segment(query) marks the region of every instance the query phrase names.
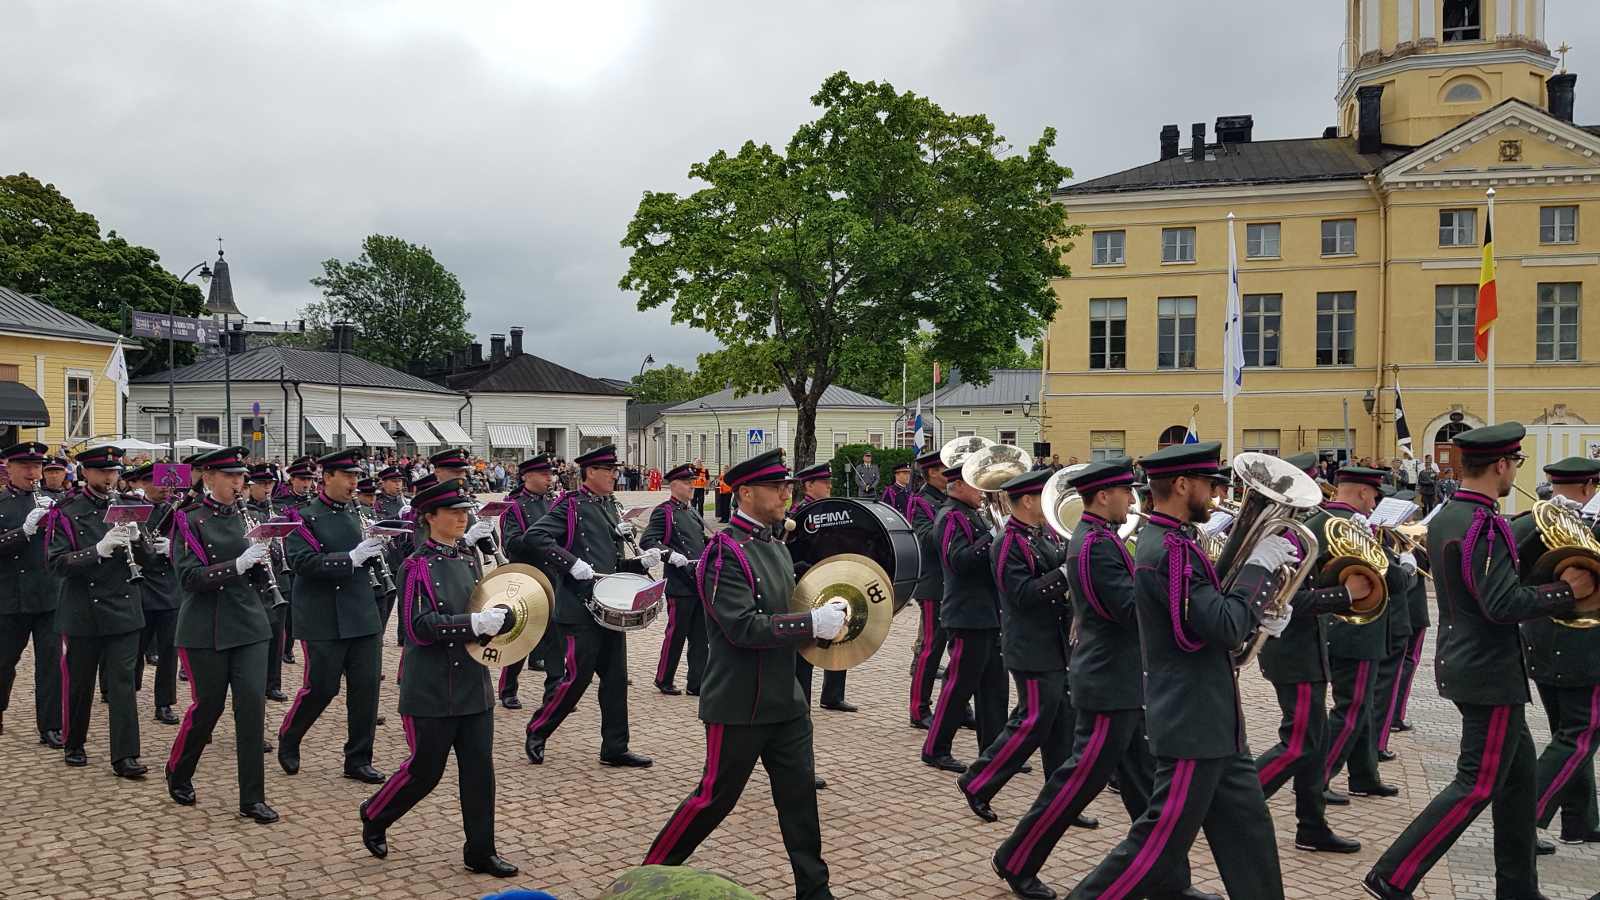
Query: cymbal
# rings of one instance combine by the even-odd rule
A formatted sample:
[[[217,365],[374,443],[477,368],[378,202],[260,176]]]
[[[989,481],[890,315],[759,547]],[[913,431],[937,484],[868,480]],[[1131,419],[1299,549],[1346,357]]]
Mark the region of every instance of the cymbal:
[[[523,564],[499,565],[478,583],[470,597],[467,606],[468,612],[477,612],[496,606],[505,606],[512,611],[515,623],[509,632],[494,637],[486,645],[476,638],[468,642],[467,651],[484,666],[505,666],[524,659],[538,643],[548,626],[551,614],[554,592],[546,576],[535,567]]]
[[[885,642],[893,617],[893,584],[884,569],[870,558],[857,554],[840,554],[816,563],[802,577],[797,584],[789,605],[790,613],[807,612],[837,598],[846,600],[851,608],[844,634],[836,640],[815,643],[797,648],[800,655],[816,667],[836,671],[856,666],[870,658]]]

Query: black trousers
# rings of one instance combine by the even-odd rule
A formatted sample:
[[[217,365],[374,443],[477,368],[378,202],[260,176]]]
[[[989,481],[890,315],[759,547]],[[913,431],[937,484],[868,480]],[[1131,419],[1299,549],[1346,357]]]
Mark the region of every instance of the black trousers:
[[[61,642],[54,625],[55,613],[51,611],[0,616],[0,715],[8,710],[18,664],[31,639],[34,646],[34,699],[36,727],[40,733],[62,729]]]
[[[282,690],[282,681],[283,653],[287,636],[285,628],[286,623],[280,620],[271,622],[272,635],[268,643],[268,657],[266,661],[266,672],[265,689],[273,689]]]
[[[1377,663],[1373,691],[1373,707],[1370,720],[1375,750],[1388,750],[1389,725],[1395,720],[1395,714],[1400,702],[1400,692],[1406,658],[1410,648],[1411,636],[1390,636],[1387,656]]]
[[[443,776],[451,750],[455,751],[462,820],[466,838],[465,859],[475,862],[497,854],[494,836],[496,783],[493,764],[494,713],[492,709],[471,715],[451,717],[402,716],[410,755],[397,773],[360,807],[365,817],[387,829],[433,791]]]
[[[670,594],[667,599],[668,622],[663,640],[654,681],[659,685],[674,683],[678,666],[687,644],[688,664],[686,676],[686,686],[690,692],[699,693],[708,654],[708,638],[706,630],[706,615],[703,604],[697,595],[678,596]]]
[[[304,736],[339,692],[342,679],[345,683],[347,715],[347,738],[344,748],[344,765],[347,770],[371,764],[377,714],[382,656],[381,632],[351,639],[302,641],[303,685],[296,695],[280,727],[280,750],[299,747]]]
[[[1420,665],[1427,628],[1423,627],[1416,630],[1409,640],[1400,678],[1397,704],[1392,713],[1391,726],[1405,719],[1409,700],[1416,673]]]
[[[978,749],[989,747],[1000,734],[1007,718],[1008,691],[1000,650],[1000,633],[998,629],[949,629],[951,651],[945,687],[940,696],[923,752],[930,756],[950,755],[954,736],[961,723],[961,710],[974,700]]]
[[[1297,817],[1297,836],[1320,837],[1333,833],[1326,820],[1326,803],[1324,795],[1328,730],[1326,706],[1327,686],[1326,682],[1283,684],[1273,682],[1282,715],[1278,743],[1255,760],[1264,797],[1271,797],[1292,779]]]
[[[564,656],[560,625],[552,619],[538,643],[527,659],[535,660],[543,666],[545,676],[542,700],[548,700],[564,678],[565,671]],[[526,660],[521,660],[502,668],[498,685],[498,696],[502,700],[519,694],[520,676],[526,667]]]
[[[1525,706],[1483,706],[1456,703],[1463,719],[1456,777],[1401,834],[1373,866],[1373,872],[1401,890],[1410,892],[1487,806],[1492,805],[1497,897],[1533,897],[1539,894],[1535,860],[1537,784],[1535,750],[1525,720]]]
[[[1329,742],[1323,783],[1328,784],[1348,764],[1350,790],[1357,791],[1382,783],[1378,771],[1377,748],[1374,717],[1378,661],[1330,657],[1329,664],[1332,677],[1333,708],[1328,718]]]
[[[1560,811],[1564,831],[1577,831],[1587,834],[1600,828],[1600,812],[1597,808],[1594,757],[1600,738],[1600,686],[1561,687],[1535,683],[1548,718],[1552,740],[1537,760],[1537,820],[1540,827],[1547,827]]]
[[[928,719],[932,716],[931,703],[932,693],[939,666],[948,644],[949,636],[939,621],[939,600],[919,599],[920,617],[920,631],[911,671],[911,686],[909,719],[914,722]]]
[[[629,731],[627,693],[626,634],[606,628],[591,620],[584,623],[562,626],[564,668],[561,680],[535,713],[528,726],[529,733],[547,741],[577,704],[595,677],[599,677],[598,699],[601,711],[601,759],[619,756],[629,751]]]
[[[117,635],[62,638],[64,659],[62,692],[65,698],[62,736],[66,750],[83,750],[94,701],[97,672],[102,672],[108,711],[111,759],[115,761],[140,755],[140,740],[134,683],[140,632],[136,630]]]
[[[734,808],[758,760],[767,771],[783,841],[793,869],[797,900],[826,900],[830,898],[828,865],[823,861],[814,767],[811,719],[808,714],[782,723],[763,725],[730,725],[707,723],[707,755],[703,776],[695,790],[682,803],[653,842],[644,864],[681,866]]]
[[[171,707],[177,704],[177,673],[178,663],[174,645],[176,630],[178,610],[148,610],[144,611],[146,625],[141,633],[139,653],[136,664],[136,687],[142,689],[144,671],[146,667],[145,657],[153,650],[158,658],[155,668],[153,685],[154,705],[158,707]]]
[[[294,645],[292,636],[294,632],[292,625],[292,606],[284,608],[283,623],[284,642],[282,662],[294,664],[293,656]]]
[[[821,703],[827,705],[834,705],[844,701],[847,671],[843,670],[824,670]],[[809,705],[813,694],[814,666],[797,653],[795,670],[805,698]]]
[[[1199,760],[1157,759],[1153,791],[1148,809],[1134,822],[1127,837],[1069,894],[1073,900],[1121,900],[1151,896],[1171,882],[1178,867],[1186,865],[1188,853],[1199,831],[1203,828],[1228,896],[1256,900],[1282,900],[1284,894],[1272,820],[1265,803],[1253,761],[1247,751],[1230,757]]]
[[[176,781],[189,782],[223,712],[231,690],[238,783],[238,802],[241,807],[264,801],[264,756],[261,751],[265,728],[265,679],[269,640],[223,650],[204,648],[179,648],[177,652],[187,674],[192,702],[185,714],[169,758],[168,767]]]
[[[1001,733],[979,756],[958,779],[958,786],[969,795],[990,802],[1036,751],[1040,751],[1045,771],[1055,772],[1066,762],[1073,747],[1076,713],[1070,703],[1066,671],[1030,672],[1012,670],[1011,674],[1017,689],[1018,702]]]

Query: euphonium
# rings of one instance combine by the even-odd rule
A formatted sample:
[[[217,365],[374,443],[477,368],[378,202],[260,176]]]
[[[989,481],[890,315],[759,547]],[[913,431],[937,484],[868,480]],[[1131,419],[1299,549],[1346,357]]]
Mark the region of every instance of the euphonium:
[[[1061,468],[1047,481],[1041,496],[1043,516],[1050,527],[1064,539],[1070,539],[1081,518],[1084,506],[1082,498],[1068,480],[1071,476],[1090,465],[1081,463]],[[1133,537],[1148,518],[1143,511],[1136,491],[1128,514],[1128,518],[1118,529],[1119,540],[1126,541]]]
[[[980,510],[992,528],[1001,528],[1004,517],[1009,514],[1009,502],[1001,487],[1011,479],[1029,471],[1029,457],[1020,449],[1014,445],[993,444],[967,456],[961,464],[963,481],[983,494]]]

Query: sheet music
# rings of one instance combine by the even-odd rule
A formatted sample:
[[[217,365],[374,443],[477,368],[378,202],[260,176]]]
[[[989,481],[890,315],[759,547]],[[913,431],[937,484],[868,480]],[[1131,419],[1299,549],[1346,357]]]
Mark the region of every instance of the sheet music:
[[[1200,526],[1203,531],[1208,534],[1216,534],[1227,528],[1234,520],[1234,516],[1220,510],[1213,510],[1207,521]]]
[[[1600,515],[1600,493],[1597,493],[1595,497],[1588,501],[1580,511],[1579,515],[1584,518],[1593,518]]]
[[[1387,498],[1380,501],[1372,512],[1367,517],[1369,523],[1375,527],[1394,527],[1403,523],[1419,509],[1418,504],[1412,501]]]
[[[1421,520],[1420,524],[1425,525],[1429,524],[1434,517],[1442,510],[1445,504],[1441,503],[1437,505]]]

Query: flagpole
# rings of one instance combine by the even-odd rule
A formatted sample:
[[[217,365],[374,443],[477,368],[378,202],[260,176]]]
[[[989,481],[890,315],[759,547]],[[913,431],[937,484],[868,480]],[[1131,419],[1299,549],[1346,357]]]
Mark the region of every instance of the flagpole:
[[[1487,356],[1487,422],[1490,426],[1496,423],[1496,410],[1495,333],[1496,329],[1491,325],[1488,335]],[[1490,187],[1487,191],[1487,214],[1489,232],[1492,236],[1494,221],[1494,203],[1496,192]]]
[[[1226,459],[1231,461],[1235,454],[1234,413],[1234,400],[1242,385],[1243,352],[1242,337],[1238,330],[1242,327],[1238,286],[1238,269],[1235,232],[1235,214],[1230,211],[1227,216],[1229,245],[1229,281],[1225,313],[1224,379],[1223,390],[1227,418]]]

